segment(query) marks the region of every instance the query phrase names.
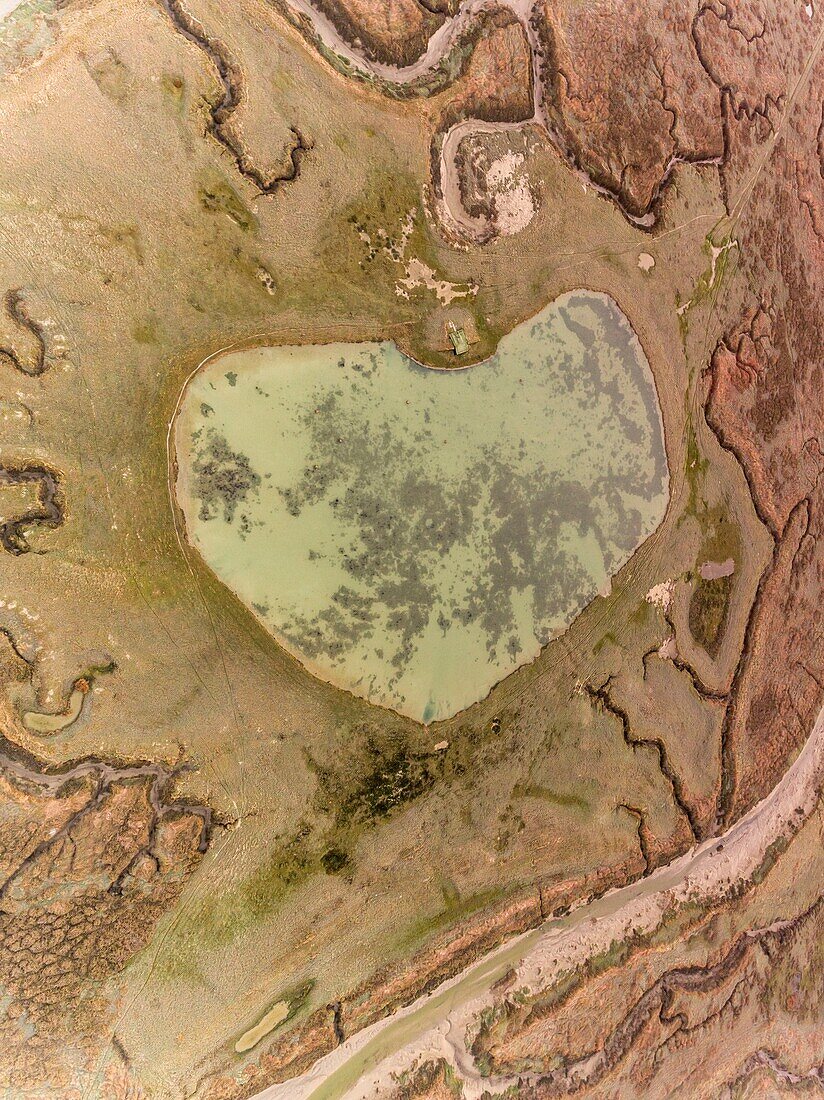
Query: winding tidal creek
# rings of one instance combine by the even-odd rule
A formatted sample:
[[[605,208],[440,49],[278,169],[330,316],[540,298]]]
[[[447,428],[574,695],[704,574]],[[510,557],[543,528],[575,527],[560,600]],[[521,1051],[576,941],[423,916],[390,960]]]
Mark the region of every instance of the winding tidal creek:
[[[484,697],[497,682],[531,659],[588,604],[662,520],[667,505],[668,479],[660,412],[649,365],[626,319],[611,298],[578,290],[561,297],[504,337],[492,359],[464,370],[437,371],[419,366],[388,342],[263,348],[220,355],[193,376],[183,397],[175,426],[176,492],[190,542],[217,576],[250,608],[276,640],[317,677],[425,723],[448,717]]]

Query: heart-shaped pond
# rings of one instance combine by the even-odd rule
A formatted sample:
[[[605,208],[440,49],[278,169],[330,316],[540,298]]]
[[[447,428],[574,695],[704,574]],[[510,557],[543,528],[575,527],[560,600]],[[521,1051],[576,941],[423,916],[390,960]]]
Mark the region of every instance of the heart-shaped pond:
[[[579,290],[565,295],[504,338],[492,360],[459,372],[433,371],[410,362],[392,343],[263,348],[222,355],[195,374],[184,395],[176,423],[177,493],[190,541],[219,578],[259,617],[271,634],[317,676],[424,722],[445,718],[485,696],[494,684],[537,654],[599,591],[659,523],[666,509],[668,482],[659,406],[647,360],[626,319],[611,298]]]

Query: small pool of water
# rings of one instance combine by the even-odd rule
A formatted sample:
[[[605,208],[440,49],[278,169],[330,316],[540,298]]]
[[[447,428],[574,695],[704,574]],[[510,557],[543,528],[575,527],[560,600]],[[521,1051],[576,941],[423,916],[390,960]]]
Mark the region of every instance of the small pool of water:
[[[222,355],[195,374],[184,395],[176,423],[177,493],[191,544],[284,647],[321,678],[423,722],[446,718],[485,696],[494,684],[537,655],[543,645],[565,628],[659,524],[666,509],[668,482],[659,406],[647,360],[627,321],[611,298],[582,291],[565,294],[503,339],[493,359],[463,371],[443,372],[422,368],[387,343],[262,348]]]

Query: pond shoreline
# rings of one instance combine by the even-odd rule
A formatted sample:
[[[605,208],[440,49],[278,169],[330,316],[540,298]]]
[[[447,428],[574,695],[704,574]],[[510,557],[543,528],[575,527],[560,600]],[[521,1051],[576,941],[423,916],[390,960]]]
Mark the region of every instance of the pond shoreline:
[[[179,544],[195,550],[207,566],[220,546],[221,561],[247,562],[238,576],[240,587],[222,575],[220,567],[212,569],[258,619],[278,646],[297,659],[310,674],[336,687],[426,725],[454,716],[486,697],[494,686],[520,667],[534,662],[548,643],[561,635],[593,598],[609,590],[610,580],[664,520],[670,499],[670,477],[666,461],[663,419],[654,376],[637,334],[612,296],[580,288],[565,292],[503,338],[496,354],[485,361],[483,371],[467,373],[469,364],[450,382],[453,371],[436,371],[443,382],[432,387],[433,370],[401,352],[394,343],[329,343],[254,348],[240,352],[221,348],[191,371],[178,398],[167,434],[170,473],[169,490]],[[477,594],[466,605],[453,593],[454,610],[436,600],[426,612],[413,602],[420,599],[420,584],[416,584],[417,597],[397,595],[399,616],[409,618],[417,613],[420,624],[426,624],[426,651],[422,650],[424,626],[417,626],[413,651],[405,641],[403,662],[393,674],[388,665],[374,682],[375,666],[363,656],[352,666],[349,655],[352,642],[335,642],[329,656],[337,651],[343,655],[333,659],[334,670],[323,648],[314,654],[315,640],[308,646],[295,641],[295,630],[308,631],[325,646],[338,636],[331,625],[323,636],[318,624],[333,614],[340,623],[342,615],[360,638],[383,604],[376,604],[363,578],[382,577],[380,564],[390,544],[405,557],[410,577],[418,571],[417,557],[442,572],[444,554],[450,553],[458,574],[443,577],[452,586],[460,575],[468,595],[484,581],[487,568],[513,568],[494,564],[506,560],[479,558],[480,573],[466,576],[473,558],[454,558],[458,545],[449,531],[466,523],[464,496],[458,496],[448,505],[450,486],[468,461],[481,461],[484,469],[493,460],[491,489],[486,483],[491,474],[470,476],[471,492],[503,492],[505,497],[514,490],[527,496],[506,506],[496,523],[512,523],[516,515],[528,517],[528,525],[536,524],[533,534],[506,535],[520,539],[506,554],[514,553],[528,571],[526,577],[520,568],[508,582],[505,573],[494,582],[495,600],[514,601],[504,619],[497,620],[489,602],[479,602],[477,621],[469,609]],[[455,661],[455,636],[477,636],[476,649],[484,634],[476,635],[500,620],[486,644],[497,671],[478,695],[449,705],[440,694],[412,704],[392,686],[397,676],[403,676],[409,661],[437,653],[442,643],[429,618],[438,608],[443,637],[451,630],[450,643],[440,661],[431,658],[438,677],[449,676],[448,666]],[[336,536],[327,531],[322,536],[326,550],[317,552],[298,532],[292,518],[300,516],[305,507],[294,503],[317,493],[318,480],[331,478],[351,478],[339,484],[339,491],[360,496],[375,521],[349,517],[350,530],[339,535],[349,545],[372,549],[367,573],[341,574],[333,558]],[[294,625],[279,612],[277,619],[269,615],[272,593],[248,572],[269,568],[270,583],[280,584],[278,570],[290,572],[297,583],[305,583],[305,552],[324,563],[329,585],[334,571],[349,603],[328,604],[321,601],[315,610],[295,602]],[[383,469],[381,483],[373,482],[377,467],[389,460],[373,451],[372,437],[389,432],[395,461],[414,420],[412,453],[421,454],[421,447],[429,446],[424,466],[419,470],[411,458],[395,471],[394,500],[387,479],[392,467]],[[320,400],[316,394],[299,395],[307,384],[333,388],[337,399],[357,402],[346,412],[328,413],[315,421],[300,403]],[[193,492],[204,491],[204,470],[210,470],[210,493],[216,492],[219,483],[232,486],[233,502],[223,504],[225,526],[220,519],[221,506],[217,496],[192,513]],[[520,601],[535,554],[550,554],[530,604],[520,608]],[[536,614],[534,639],[519,626],[518,643],[510,658],[495,653],[505,643],[497,631],[510,630],[509,649],[515,644],[514,627],[527,614]],[[638,536],[615,524],[623,506],[606,503],[616,493],[623,500],[640,528]],[[401,483],[422,477],[413,509],[401,502],[410,486],[400,489]],[[532,490],[526,491],[523,481],[530,462],[538,462],[543,472]],[[294,489],[271,491],[286,476],[284,462],[293,464],[291,477],[298,477]],[[237,507],[242,529],[233,550],[226,541]],[[301,458],[295,449],[310,445],[312,435],[317,435],[315,465],[306,467],[308,451]],[[268,531],[269,542],[263,542],[255,528],[268,523],[281,512],[284,519]],[[390,512],[390,543],[386,545],[376,517]],[[187,429],[200,439],[198,457],[191,458],[191,443],[181,441]],[[568,590],[573,562],[578,573],[577,587],[586,581],[586,597],[576,588]],[[279,371],[277,402],[269,395],[271,371]],[[368,599],[371,619],[365,620],[354,608],[361,599]],[[466,533],[476,547],[472,554],[480,553],[475,519]],[[326,439],[335,416],[342,416],[336,439]],[[257,426],[245,445],[242,437],[251,416]],[[506,458],[520,434],[521,458]],[[250,492],[256,497],[264,493],[267,507],[247,502]],[[585,490],[584,484],[590,478],[608,479],[596,488]],[[325,574],[315,564],[310,591]],[[405,541],[399,551],[396,531],[409,528]],[[477,653],[472,659],[480,670],[490,661]],[[266,477],[276,476],[276,481],[266,486],[256,471],[266,472]],[[355,397],[345,397],[340,380],[347,381]],[[419,509],[435,507],[434,518],[425,519]],[[307,519],[318,538],[317,512]],[[297,401],[291,414],[280,407],[283,402]],[[237,427],[227,430],[222,417],[231,416]],[[436,527],[436,541],[427,549],[430,538],[426,531]],[[387,574],[383,580],[394,590],[395,574]],[[544,540],[561,538],[554,552]],[[274,452],[264,438],[280,440]],[[279,566],[262,564],[274,554]],[[367,430],[365,417],[379,417]],[[294,534],[285,543],[284,524]],[[284,502],[293,491],[292,502],[284,512]],[[409,525],[420,522],[413,537]],[[474,666],[463,666],[460,679]],[[406,397],[407,412],[403,412],[402,390]],[[338,367],[353,367],[342,376]],[[211,381],[207,381],[204,369],[211,370]],[[359,474],[357,463],[368,462]],[[509,507],[517,508],[508,522]],[[209,437],[211,453],[203,449]],[[418,417],[423,406],[426,423]],[[381,381],[368,381],[377,372]],[[309,427],[297,430],[298,420]],[[468,619],[460,626],[460,617],[466,613]],[[526,452],[523,432],[530,441]],[[382,645],[380,632],[374,646]],[[511,428],[503,426],[514,416]],[[648,474],[640,472],[651,462]],[[200,409],[195,430],[195,411]],[[569,495],[574,482],[578,490]],[[606,464],[599,475],[599,463]],[[265,409],[260,402],[271,401]]]

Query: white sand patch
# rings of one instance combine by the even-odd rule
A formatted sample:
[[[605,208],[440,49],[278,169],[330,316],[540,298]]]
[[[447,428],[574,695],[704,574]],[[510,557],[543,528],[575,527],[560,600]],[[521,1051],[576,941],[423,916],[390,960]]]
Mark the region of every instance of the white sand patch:
[[[638,257],[638,267],[645,272],[649,272],[655,265],[655,258],[650,254],[645,252],[641,252]]]
[[[508,185],[514,181],[516,170],[524,163],[524,155],[509,150],[501,157],[497,159],[491,164],[487,174],[487,182],[496,190]]]
[[[522,180],[510,189],[499,194],[495,201],[496,218],[499,231],[503,236],[512,236],[526,228],[534,217],[535,209],[530,189],[526,180]]]
[[[491,164],[487,172],[487,183],[493,195],[493,201],[498,232],[505,236],[513,236],[528,226],[535,214],[535,207],[528,177],[518,172],[524,162],[524,155],[510,150]]]
[[[678,655],[676,640],[674,635],[669,635],[662,643],[658,649],[657,654],[664,659],[669,660],[674,660]]]
[[[396,293],[400,296],[408,297],[405,291],[420,287],[424,287],[434,292],[440,303],[444,305],[450,304],[454,299],[474,296],[478,290],[477,284],[471,283],[456,284],[445,280],[439,280],[433,270],[421,260],[412,258],[406,266],[406,278],[399,280],[396,284]]]
[[[673,589],[675,583],[674,579],[669,579],[654,586],[648,591],[645,597],[646,601],[661,608],[665,613],[669,611],[671,606]]]
[[[738,246],[737,240],[732,239],[719,246],[709,243],[709,251],[711,262],[709,273],[704,273],[696,283],[696,287],[703,284],[706,291],[713,291],[716,286],[716,281],[719,276],[719,268],[718,261],[727,251]],[[679,317],[684,315],[691,307],[694,302],[692,297],[676,308],[676,313]]]
[[[728,251],[739,244],[736,239],[731,239],[718,247],[710,242],[711,267],[709,278],[709,290],[714,289],[718,270],[718,260]]]

